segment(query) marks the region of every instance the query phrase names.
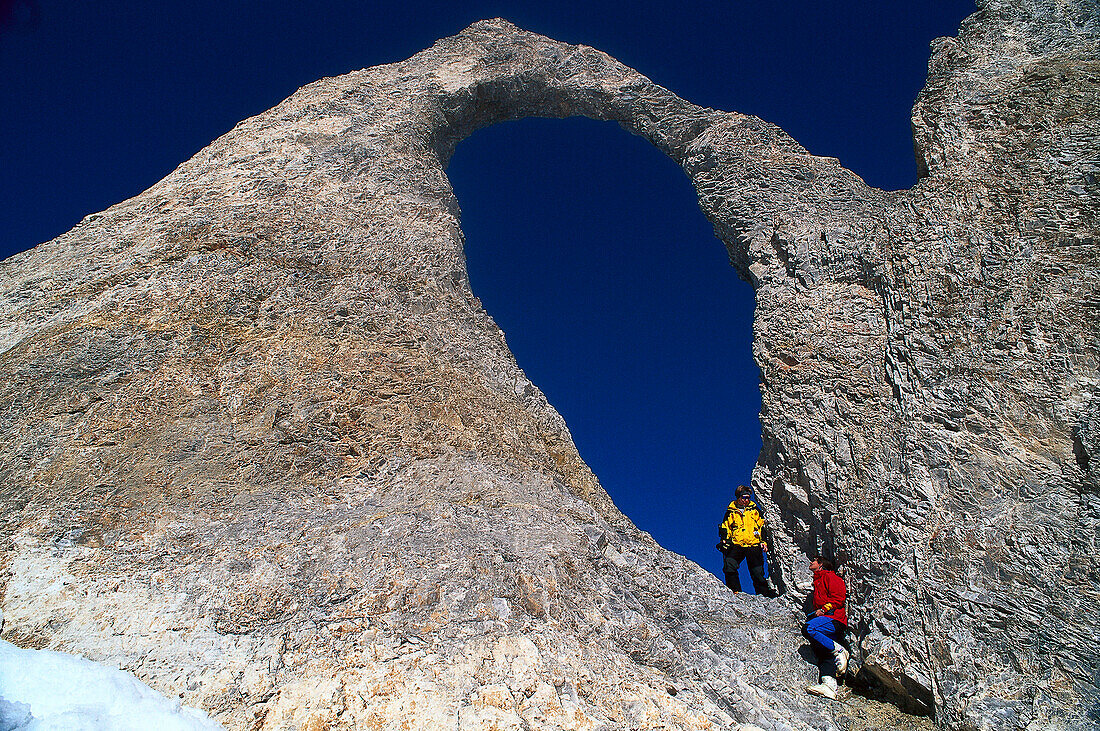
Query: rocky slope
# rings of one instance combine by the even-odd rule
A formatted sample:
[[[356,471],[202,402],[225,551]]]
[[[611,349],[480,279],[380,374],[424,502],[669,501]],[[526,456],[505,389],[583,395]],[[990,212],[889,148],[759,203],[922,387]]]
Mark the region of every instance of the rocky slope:
[[[236,728],[712,728],[747,722],[768,729],[843,728],[867,722],[867,708],[811,702],[800,687],[814,672],[798,654],[797,612],[783,601],[732,596],[701,568],[659,547],[618,512],[577,454],[562,420],[520,370],[467,284],[456,202],[444,171],[454,146],[479,127],[527,115],[613,119],[681,163],[734,263],[757,291],[754,354],[762,372],[764,447],[752,481],[784,524],[778,538],[786,586],[795,594],[802,555],[820,549],[846,562],[855,596],[851,610],[862,670],[949,728],[1015,728],[1098,723],[1096,530],[1100,520],[1100,382],[1097,369],[1100,30],[1093,2],[988,2],[933,53],[928,84],[914,108],[915,142],[924,177],[912,191],[878,192],[828,158],[813,157],[779,129],[756,118],[694,106],[594,49],[555,42],[498,20],[478,23],[406,61],[319,81],[227,133],[145,193],[86,219],[69,233],[0,264],[0,476],[4,639],[74,652],[121,666]]]

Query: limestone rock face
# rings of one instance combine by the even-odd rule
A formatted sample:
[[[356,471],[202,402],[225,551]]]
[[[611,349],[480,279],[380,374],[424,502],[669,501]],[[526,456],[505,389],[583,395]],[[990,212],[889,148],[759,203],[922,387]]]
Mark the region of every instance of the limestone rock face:
[[[985,2],[956,38],[938,41],[912,122],[923,178],[912,191],[875,191],[832,159],[811,156],[779,128],[749,116],[696,107],[590,47],[564,45],[497,20],[480,22],[408,60],[310,84],[271,110],[241,123],[147,191],[0,265],[0,481],[4,639],[118,664],[233,728],[719,728],[812,729],[911,723],[864,699],[851,708],[806,697],[801,686],[815,674],[798,653],[798,611],[788,602],[730,595],[711,574],[660,547],[619,513],[578,455],[563,421],[515,364],[502,335],[468,288],[456,202],[444,170],[455,145],[476,129],[508,118],[581,115],[615,121],[682,164],[733,263],[757,291],[754,354],[762,373],[764,447],[752,481],[782,525],[777,538],[788,596],[797,596],[800,561],[819,549],[847,564],[857,665],[948,728],[1016,728],[1097,723],[1097,528],[1100,523],[1099,225],[1100,31],[1092,2]]]

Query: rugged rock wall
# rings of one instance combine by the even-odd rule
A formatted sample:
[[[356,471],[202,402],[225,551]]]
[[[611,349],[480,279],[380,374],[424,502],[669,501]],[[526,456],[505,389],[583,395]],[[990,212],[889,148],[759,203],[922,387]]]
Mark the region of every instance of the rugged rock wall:
[[[785,521],[779,543],[789,589],[802,554],[821,549],[848,563],[862,667],[949,727],[1017,728],[1054,719],[1085,726],[1098,711],[1096,620],[1100,381],[1097,371],[1098,30],[1093,3],[989,3],[935,50],[913,123],[924,178],[911,192],[874,191],[832,159],[813,157],[777,128],[753,117],[695,107],[596,50],[558,43],[498,21],[481,22],[404,62],[319,81],[227,133],[144,194],[88,218],[66,235],[1,264],[0,305],[4,637],[21,644],[71,650],[128,667],[152,685],[208,709],[231,728],[380,727],[407,718],[415,727],[708,728],[740,721],[774,729],[845,727],[851,709],[808,702],[800,686],[813,672],[797,654],[796,612],[777,602],[732,596],[697,566],[660,548],[617,511],[577,454],[562,420],[521,372],[467,284],[456,203],[443,169],[456,143],[476,129],[508,118],[581,115],[616,121],[681,162],[736,266],[758,291],[754,352],[762,372],[764,449],[752,480]]]
[[[1024,726],[1041,709],[1065,703],[1069,687],[1080,693],[1092,723],[1100,723],[1096,604],[1099,575],[1096,553],[1100,503],[1095,427],[1100,405],[1098,373],[1100,160],[1098,8],[1095,3],[992,2],[966,21],[958,38],[938,40],[913,117],[916,151],[924,177],[913,190],[886,195],[837,189],[812,169],[804,192],[773,220],[743,237],[758,286],[757,356],[763,372],[765,449],[754,478],[781,505],[798,548],[822,547],[848,564],[859,607],[856,622],[866,669],[937,709],[946,724]]]

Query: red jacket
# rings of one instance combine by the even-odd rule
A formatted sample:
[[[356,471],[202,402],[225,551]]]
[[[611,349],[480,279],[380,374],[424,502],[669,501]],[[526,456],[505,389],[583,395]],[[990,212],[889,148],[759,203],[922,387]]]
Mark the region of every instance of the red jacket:
[[[842,624],[847,625],[845,606],[846,596],[846,586],[844,580],[833,572],[822,569],[815,572],[813,576],[813,609],[825,609],[825,615]]]

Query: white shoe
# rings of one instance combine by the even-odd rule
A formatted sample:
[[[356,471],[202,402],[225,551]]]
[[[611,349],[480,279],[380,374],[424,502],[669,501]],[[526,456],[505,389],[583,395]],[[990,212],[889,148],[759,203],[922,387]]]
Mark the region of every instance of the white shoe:
[[[838,644],[834,644],[833,654],[835,659],[837,675],[844,675],[847,669],[850,656],[848,651]]]
[[[826,676],[822,678],[822,683],[815,685],[807,686],[806,689],[810,694],[821,696],[829,699],[836,700],[837,696],[837,682],[835,678]]]

